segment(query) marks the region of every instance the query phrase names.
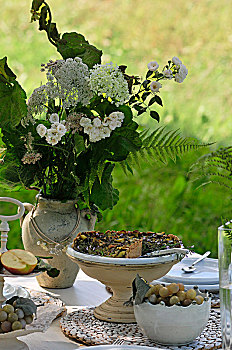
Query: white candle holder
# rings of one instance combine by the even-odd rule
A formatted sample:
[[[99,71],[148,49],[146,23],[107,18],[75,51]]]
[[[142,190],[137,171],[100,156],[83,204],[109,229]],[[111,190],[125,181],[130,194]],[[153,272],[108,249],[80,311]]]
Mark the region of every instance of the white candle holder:
[[[0,202],[6,202],[15,204],[18,206],[19,210],[17,214],[10,216],[0,215],[0,222],[1,220],[0,226],[1,240],[0,255],[5,252],[7,251],[7,247],[8,233],[10,230],[9,226],[8,221],[13,221],[21,218],[23,215],[25,211],[24,205],[19,201],[13,198],[7,197],[0,197]],[[10,276],[12,277],[12,274],[5,272],[4,273],[0,273],[0,306],[3,304],[6,299],[3,294],[4,283],[5,281],[5,277]]]

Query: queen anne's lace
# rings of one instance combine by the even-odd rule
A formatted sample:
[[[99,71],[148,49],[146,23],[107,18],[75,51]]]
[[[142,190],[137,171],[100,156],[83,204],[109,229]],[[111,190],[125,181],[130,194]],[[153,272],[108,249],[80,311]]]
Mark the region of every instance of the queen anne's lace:
[[[47,111],[48,105],[48,99],[52,100],[59,99],[62,103],[63,107],[66,109],[76,106],[79,102],[84,106],[88,105],[94,93],[90,90],[89,73],[88,66],[78,57],[74,59],[70,58],[66,60],[51,61],[44,66],[43,71],[47,70],[47,83],[34,90],[28,101],[28,112],[27,117],[22,121],[22,125],[28,125],[29,121],[34,122],[34,117]]]
[[[48,88],[48,95],[52,98],[60,98],[63,102],[64,108],[68,108],[73,107],[79,102],[83,105],[88,105],[89,101],[93,95],[90,89],[89,80],[89,73],[88,66],[82,62],[80,58],[76,57],[75,59],[69,58],[66,61],[62,60],[56,61],[53,65],[50,63],[47,74],[48,83],[46,84]]]
[[[47,104],[48,98],[47,93],[47,89],[46,85],[39,86],[41,87],[35,89],[32,94],[28,100],[27,107],[28,110],[27,117],[23,119],[22,120],[21,122],[24,127],[30,123],[28,122],[32,122],[34,125],[35,119],[34,121],[34,116],[42,113],[46,111],[47,109]]]
[[[91,89],[99,96],[103,95],[105,97],[109,98],[111,103],[113,103],[117,106],[123,105],[129,98],[128,84],[124,78],[123,74],[118,67],[119,66],[114,67],[112,63],[108,63],[104,65],[96,64],[90,72],[90,81]]]

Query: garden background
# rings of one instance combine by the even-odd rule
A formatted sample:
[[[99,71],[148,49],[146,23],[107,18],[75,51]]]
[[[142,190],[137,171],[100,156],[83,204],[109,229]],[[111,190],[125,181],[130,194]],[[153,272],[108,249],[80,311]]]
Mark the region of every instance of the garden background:
[[[189,70],[189,74],[183,84],[163,84],[161,95],[164,105],[158,111],[161,117],[160,125],[165,125],[169,129],[180,129],[183,135],[197,138],[200,142],[217,142],[210,149],[231,144],[231,104],[232,86],[231,82],[232,60],[232,25],[231,21],[232,5],[231,0],[180,0],[176,1],[142,0],[47,0],[53,12],[53,19],[58,25],[59,32],[76,31],[84,34],[88,41],[103,51],[103,63],[110,62],[127,65],[129,74],[144,76],[149,62],[155,59],[162,67],[172,56],[178,56]],[[197,252],[202,253],[206,250],[212,250],[212,257],[217,257],[217,228],[221,223],[221,217],[231,218],[231,193],[215,185],[197,188],[205,179],[195,182],[189,179],[188,172],[191,165],[203,154],[210,151],[205,149],[197,152],[191,152],[177,160],[176,164],[170,161],[167,166],[156,163],[144,163],[133,175],[125,176],[118,166],[114,172],[114,183],[120,191],[120,200],[113,210],[108,210],[103,213],[103,220],[96,225],[96,229],[132,229],[162,231],[175,234],[182,238],[186,246],[194,245]],[[30,24],[30,12],[31,1],[9,0],[0,0],[1,15],[0,26],[0,58],[7,56],[9,65],[18,76],[18,80],[24,88],[28,95],[45,80],[45,75],[40,72],[40,64],[60,57],[55,48],[48,43],[45,32],[39,32],[37,23]],[[12,196],[24,202],[34,202],[35,192],[23,190],[11,193],[6,192],[3,184],[0,188],[0,196]],[[11,223],[8,248],[22,248],[19,223]],[[159,125],[155,120],[143,115],[137,118],[138,123],[155,130]],[[15,214],[15,206],[0,204],[0,214]]]

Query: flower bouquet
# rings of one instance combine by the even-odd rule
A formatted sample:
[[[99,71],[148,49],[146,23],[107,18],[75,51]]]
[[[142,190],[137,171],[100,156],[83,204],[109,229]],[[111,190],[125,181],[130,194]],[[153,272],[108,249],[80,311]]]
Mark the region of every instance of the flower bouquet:
[[[149,62],[145,79],[126,74],[126,66],[118,66],[112,63],[101,64],[102,52],[88,42],[83,35],[73,32],[59,35],[56,24],[52,22],[51,11],[47,3],[41,0],[33,0],[32,5],[32,21],[39,20],[39,29],[46,31],[49,40],[56,48],[63,58],[43,64],[41,69],[46,75],[46,82],[35,89],[27,101],[26,93],[16,80],[16,76],[8,66],[6,57],[0,60],[0,126],[2,140],[0,144],[0,181],[7,185],[22,185],[29,189],[38,189],[44,198],[64,201],[70,199],[76,199],[80,206],[97,207],[103,211],[114,206],[118,202],[119,191],[112,186],[112,172],[117,162],[121,165],[125,173],[133,171],[133,166],[142,158],[150,157],[165,163],[168,157],[173,159],[183,152],[200,147],[195,140],[183,138],[175,131],[166,132],[162,126],[151,133],[146,130],[141,131],[139,127],[139,117],[147,112],[155,120],[159,121],[159,115],[155,109],[156,104],[163,106],[160,92],[166,82],[171,79],[180,84],[186,78],[188,71],[179,58],[174,57],[161,69],[156,61]]]

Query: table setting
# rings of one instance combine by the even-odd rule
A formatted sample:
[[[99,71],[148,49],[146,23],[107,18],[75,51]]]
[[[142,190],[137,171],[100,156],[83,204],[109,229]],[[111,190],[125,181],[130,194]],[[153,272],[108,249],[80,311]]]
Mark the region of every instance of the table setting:
[[[9,297],[25,299],[28,297],[37,303],[38,314],[35,320],[26,329],[0,334],[0,344],[7,349],[30,349],[25,341],[31,332],[33,335],[33,341],[37,342],[38,350],[42,346],[44,338],[39,334],[35,339],[35,333],[48,332],[50,327],[56,336],[62,331],[64,335],[70,339],[86,345],[91,349],[140,349],[144,348],[163,349],[173,349],[174,345],[181,349],[186,349],[185,342],[189,349],[214,349],[221,346],[220,329],[220,315],[212,302],[212,308],[210,312],[211,296],[207,293],[203,294],[206,284],[214,286],[218,281],[218,264],[217,259],[211,259],[204,256],[199,258],[198,254],[190,254],[184,257],[188,251],[182,248],[168,249],[162,255],[160,250],[156,257],[154,250],[151,257],[143,258],[107,258],[96,255],[90,255],[79,253],[74,249],[87,232],[78,234],[72,245],[68,248],[67,253],[87,274],[81,271],[80,279],[87,282],[85,287],[77,294],[72,290],[64,303],[64,298],[67,289],[55,289],[45,292],[35,279],[38,273],[31,272],[20,275],[9,273],[6,256],[14,254],[21,250],[7,250],[7,240],[6,231],[2,231],[1,252],[2,256],[1,260],[4,265],[3,276],[11,281],[5,289],[2,282],[2,306],[8,303]],[[99,301],[105,300],[109,295],[105,286],[112,280],[113,289],[118,283],[111,275],[116,275],[119,270],[120,282],[125,284],[128,279],[128,286],[133,282],[133,296],[140,299],[140,305],[132,304],[129,318],[125,301],[131,296],[131,289],[116,301],[119,313],[106,308],[100,318],[97,311],[99,307],[94,303],[96,296],[96,284],[100,288]],[[146,287],[145,291],[151,290],[158,286],[165,291],[168,287],[172,285],[172,292],[167,305],[154,302],[160,294],[154,294],[148,297],[147,302],[143,303],[144,297],[134,295],[137,278],[137,291],[141,292],[139,284],[143,283]],[[201,305],[178,306],[171,303],[172,298],[177,298],[179,303],[183,299],[177,297],[181,291],[186,294],[183,300],[187,301],[191,293],[199,294],[203,308],[198,310]],[[171,318],[173,317],[183,321],[183,325],[179,324],[180,333],[178,338],[175,326],[174,333],[169,336],[171,344],[167,344],[166,327],[170,330],[175,321]],[[149,327],[153,322],[153,315],[165,324],[164,333],[160,333],[163,326],[159,325],[152,341],[154,329]],[[186,327],[187,318],[197,323],[191,323],[190,329],[197,332],[186,338],[186,331],[182,332],[181,327]],[[107,278],[95,271],[96,267],[102,271],[102,263],[111,276]],[[187,273],[183,270],[192,264],[197,265],[192,273]],[[82,305],[74,299],[82,294],[86,299]],[[1,227],[6,230],[6,221],[10,217],[0,216],[4,223]],[[12,201],[18,205],[22,205],[13,199],[0,197],[1,201]],[[139,277],[139,272],[150,281],[150,284]],[[14,272],[17,266],[10,263],[10,271]],[[59,326],[51,323],[60,316]],[[153,279],[157,273],[164,277],[158,280]],[[198,281],[197,293],[191,287]],[[21,288],[15,285],[15,280],[21,281]],[[167,263],[166,270],[158,271],[159,263],[164,269]],[[65,314],[66,310],[71,311],[68,304],[73,303],[70,308],[76,310]],[[202,326],[199,319],[200,314],[204,315]],[[71,342],[65,342],[67,349],[71,348]],[[161,308],[154,312],[150,307]],[[76,284],[79,288],[79,275]],[[153,295],[152,304],[148,302]],[[92,277],[97,277],[103,284]],[[146,325],[147,319],[149,323],[148,330]],[[25,298],[21,297],[26,290]],[[149,308],[143,312],[144,306]],[[66,349],[62,341],[62,349]],[[127,277],[123,280],[122,273]],[[192,311],[196,314],[191,317]],[[132,278],[137,274],[136,280]],[[167,325],[167,320],[172,323]],[[132,234],[138,234],[138,230]],[[60,348],[57,341],[57,349]],[[18,216],[23,215],[20,211]],[[32,349],[36,350],[35,344]],[[50,340],[50,345],[54,340]],[[170,239],[169,235],[166,239]]]

